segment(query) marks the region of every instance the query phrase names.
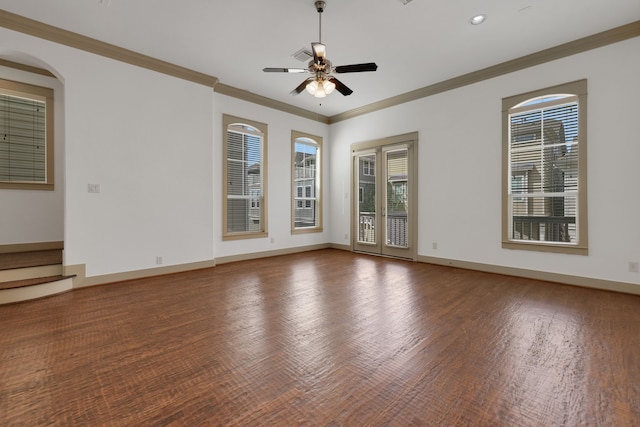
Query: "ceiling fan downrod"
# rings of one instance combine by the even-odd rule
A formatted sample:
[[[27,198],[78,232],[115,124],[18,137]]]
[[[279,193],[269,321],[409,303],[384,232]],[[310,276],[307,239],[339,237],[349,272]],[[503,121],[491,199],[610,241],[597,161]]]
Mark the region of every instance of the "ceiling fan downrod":
[[[323,1],[319,0],[315,2],[315,6],[317,11],[319,15],[319,38],[318,42],[322,44],[322,12],[323,12],[326,5],[325,1]]]

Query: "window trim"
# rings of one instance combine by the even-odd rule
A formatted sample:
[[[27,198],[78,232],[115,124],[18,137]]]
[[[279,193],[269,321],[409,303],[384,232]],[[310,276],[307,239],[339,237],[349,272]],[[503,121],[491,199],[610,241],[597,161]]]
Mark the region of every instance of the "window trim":
[[[323,158],[323,138],[319,136],[293,130],[291,132],[291,199],[291,234],[299,234],[323,232],[323,186],[322,182],[323,176],[322,172]],[[316,183],[315,194],[317,217],[317,225],[312,227],[296,227],[295,222],[296,201],[295,196],[298,186],[295,180],[295,145],[297,139],[306,139],[311,141],[305,142],[316,146],[318,154],[316,158]],[[302,209],[308,210],[307,206],[304,202]],[[305,195],[306,189],[303,185],[303,195]]]
[[[45,102],[45,152],[46,182],[24,182],[0,181],[0,189],[35,190],[39,190],[54,191],[54,90],[50,88],[2,79],[0,79],[0,92],[10,96],[16,96]]]
[[[230,115],[223,114],[222,139],[223,143],[222,158],[223,163],[222,172],[222,241],[233,240],[248,239],[268,237],[267,206],[267,174],[268,164],[267,160],[268,144],[268,125],[266,124]],[[262,162],[261,166],[262,182],[262,195],[259,200],[261,218],[262,230],[258,231],[228,232],[227,228],[228,224],[227,212],[228,204],[228,182],[227,178],[228,170],[228,144],[227,135],[228,127],[233,124],[244,124],[259,130],[262,134]]]
[[[587,164],[587,79],[562,84],[509,97],[502,99],[502,248],[582,255],[588,255]],[[525,241],[514,241],[509,239],[509,225],[510,221],[508,192],[511,184],[511,172],[509,168],[509,118],[510,110],[530,99],[551,94],[573,94],[578,96],[578,142],[579,146],[578,155],[578,190],[577,221],[579,221],[577,232],[577,244],[570,244],[555,242]]]

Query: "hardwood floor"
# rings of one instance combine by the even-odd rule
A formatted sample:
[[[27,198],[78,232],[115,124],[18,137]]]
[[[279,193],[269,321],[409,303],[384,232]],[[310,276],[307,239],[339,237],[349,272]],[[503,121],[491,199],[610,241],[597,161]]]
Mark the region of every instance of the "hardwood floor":
[[[625,426],[640,425],[640,297],[332,250],[319,251],[222,265],[209,269],[84,289],[44,299],[0,307],[0,425],[60,425],[69,426],[210,425],[451,426],[455,425],[526,426],[588,425]]]

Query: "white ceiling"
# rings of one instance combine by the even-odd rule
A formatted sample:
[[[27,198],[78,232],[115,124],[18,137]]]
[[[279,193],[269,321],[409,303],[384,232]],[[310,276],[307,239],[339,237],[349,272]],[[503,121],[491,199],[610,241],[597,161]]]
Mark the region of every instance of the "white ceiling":
[[[307,65],[293,58],[292,54],[318,40],[318,17],[313,0],[22,0],[0,0],[1,9],[217,77],[222,83],[324,115],[331,116],[461,75],[622,25],[640,20],[640,0],[414,0],[404,6],[400,0],[328,0],[322,19],[322,41],[327,45],[327,57],[335,66],[376,61],[378,72],[342,74],[337,77],[355,92],[347,98],[336,92],[320,101],[304,92],[294,98],[288,93],[308,76],[304,74],[262,73],[263,67],[290,67],[303,68]],[[487,14],[487,20],[480,26],[469,25],[468,18],[479,13]]]

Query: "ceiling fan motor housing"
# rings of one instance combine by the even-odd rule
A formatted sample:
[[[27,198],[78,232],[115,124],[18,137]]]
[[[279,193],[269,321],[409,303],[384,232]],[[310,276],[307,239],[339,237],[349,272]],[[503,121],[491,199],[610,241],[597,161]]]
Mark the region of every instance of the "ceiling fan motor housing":
[[[315,6],[318,13],[322,13],[324,10],[326,4],[325,1],[323,1],[319,0],[315,2]]]

